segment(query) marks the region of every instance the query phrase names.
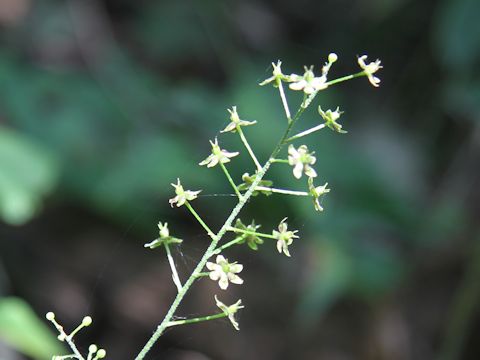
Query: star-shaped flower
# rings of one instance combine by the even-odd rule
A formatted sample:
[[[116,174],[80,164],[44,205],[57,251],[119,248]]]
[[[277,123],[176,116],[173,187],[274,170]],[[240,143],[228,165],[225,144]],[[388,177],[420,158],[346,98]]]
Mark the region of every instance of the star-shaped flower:
[[[339,133],[347,133],[347,131],[343,130],[342,129],[342,125],[337,122],[343,112],[339,111],[339,107],[334,111],[333,111],[329,109],[327,111],[323,111],[320,106],[319,106],[318,110],[320,114],[325,121],[325,125],[331,129]]]
[[[317,211],[323,211],[323,208],[320,203],[320,197],[331,191],[327,187],[328,183],[326,183],[322,186],[315,187],[313,184],[313,178],[309,177],[308,181],[309,193],[313,200],[315,209]]]
[[[295,90],[303,90],[305,94],[309,95],[317,91],[322,90],[327,88],[326,81],[327,79],[325,74],[319,77],[315,77],[313,70],[313,65],[309,68],[305,67],[305,72],[303,76],[301,76],[294,74],[290,75],[289,77],[292,82],[289,86],[290,89]]]
[[[291,256],[287,247],[292,244],[294,238],[299,238],[296,234],[299,230],[288,231],[288,225],[286,222],[287,218],[284,218],[280,223],[278,227],[278,231],[273,230],[272,234],[277,240],[277,249],[279,253],[283,252],[286,256],[290,257]]]
[[[253,250],[258,250],[258,244],[263,244],[264,240],[254,234],[243,234],[242,239],[238,244],[242,244],[246,242],[249,247]],[[256,225],[254,220],[252,220],[252,222],[249,226],[244,225],[240,219],[237,219],[234,227],[238,229],[247,231],[252,232],[254,232],[262,226],[260,225]]]
[[[226,305],[219,300],[215,294],[215,298],[216,304],[228,317],[234,328],[238,331],[239,329],[239,325],[237,321],[235,320],[234,316],[237,311],[244,308],[242,304],[241,299],[239,300],[235,303],[229,306]]]
[[[316,171],[309,165],[314,165],[316,161],[316,157],[314,156],[314,152],[309,153],[306,145],[302,145],[296,150],[293,145],[290,145],[288,149],[288,161],[290,165],[294,166],[293,171],[293,175],[299,180],[304,172],[308,177],[316,177],[317,175]]]
[[[380,66],[381,62],[378,58],[375,62],[369,62],[371,63],[367,64],[365,62],[367,58],[367,54],[362,56],[358,57],[358,63],[363,70],[364,72],[367,76],[369,81],[374,87],[378,87],[381,81],[379,78],[373,75],[375,73],[380,69],[384,67]]]
[[[213,167],[220,163],[224,164],[230,162],[230,158],[237,156],[240,152],[229,152],[219,147],[217,137],[214,142],[210,141],[210,143],[212,146],[212,151],[210,155],[205,159],[199,163],[200,167],[205,165],[209,168]]]
[[[210,271],[209,278],[214,281],[218,281],[219,286],[222,290],[226,290],[228,288],[229,282],[236,284],[243,284],[243,280],[236,274],[240,273],[243,269],[243,265],[239,264],[235,262],[231,263],[221,255],[216,256],[216,263],[211,262],[207,262],[206,266]]]
[[[274,87],[278,87],[278,83],[277,82],[278,80],[283,81],[289,81],[289,77],[283,74],[281,68],[281,64],[282,64],[280,60],[278,60],[277,63],[278,64],[272,63],[273,69],[273,75],[267,79],[258,84],[262,86],[272,83]]]
[[[257,123],[256,121],[251,121],[241,120],[237,112],[236,106],[233,106],[232,109],[227,109],[230,114],[230,118],[231,122],[226,126],[224,130],[220,131],[223,133],[228,132],[235,132],[238,125],[239,126],[246,126],[253,125]]]
[[[178,207],[184,205],[186,201],[191,201],[197,198],[198,194],[202,191],[201,190],[197,191],[185,190],[181,184],[179,179],[177,177],[177,184],[171,184],[175,189],[176,196],[168,201],[169,202],[172,208],[174,203]]]
[[[156,239],[151,242],[144,245],[144,247],[149,247],[147,248],[153,249],[163,245],[176,244],[182,243],[183,240],[170,236],[169,230],[168,227],[168,223],[163,224],[160,222],[158,223],[159,233],[160,237]]]

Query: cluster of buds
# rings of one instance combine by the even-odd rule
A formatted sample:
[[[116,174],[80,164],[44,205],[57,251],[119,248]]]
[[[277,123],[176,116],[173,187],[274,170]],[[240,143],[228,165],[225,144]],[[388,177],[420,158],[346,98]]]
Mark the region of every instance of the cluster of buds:
[[[56,320],[54,312],[48,312],[46,315],[46,319],[50,321],[55,327],[59,333],[58,337],[59,341],[67,343],[71,349],[72,353],[67,355],[57,355],[52,357],[52,360],[74,359],[81,360],[98,360],[102,359],[106,357],[106,353],[105,349],[98,348],[98,346],[94,344],[91,344],[88,349],[88,353],[86,357],[85,357],[80,353],[73,340],[74,336],[81,330],[86,327],[90,326],[92,323],[92,318],[89,316],[85,316],[80,324],[69,334],[66,333],[63,327]]]

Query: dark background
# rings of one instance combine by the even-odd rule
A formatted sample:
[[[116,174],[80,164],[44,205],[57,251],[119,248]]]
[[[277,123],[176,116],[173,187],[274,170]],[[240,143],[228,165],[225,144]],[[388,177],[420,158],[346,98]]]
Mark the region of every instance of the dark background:
[[[286,125],[277,93],[270,87],[261,88],[256,85],[271,74],[270,62],[282,59],[284,72],[302,73],[303,65],[314,64],[318,70],[332,51],[340,57],[330,72],[330,79],[358,71],[357,55],[382,59],[381,88],[373,88],[364,77],[321,91],[315,102],[325,108],[341,107],[346,136],[323,130],[306,141],[316,153],[320,184],[328,180],[332,191],[324,200],[325,212],[315,214],[310,200],[279,196],[253,199],[240,216],[248,223],[253,217],[269,233],[285,215],[301,236],[291,248],[292,259],[278,254],[271,242],[255,253],[245,246],[232,249],[226,256],[245,265],[243,286],[232,286],[225,294],[208,278],[196,284],[176,315],[193,317],[215,312],[214,293],[228,304],[241,297],[246,307],[239,315],[241,331],[237,333],[225,320],[170,329],[146,358],[174,360],[230,359],[425,360],[478,359],[480,272],[479,218],[480,96],[480,3],[476,0],[237,1],[1,0],[0,5],[0,292],[0,355],[7,360],[24,359],[16,349],[38,359],[49,358],[53,343],[42,316],[52,309],[66,329],[72,329],[89,313],[95,322],[75,339],[82,350],[93,342],[107,349],[110,359],[132,359],[161,320],[175,294],[164,252],[144,249],[143,244],[157,237],[157,221],[168,221],[173,235],[185,240],[174,253],[182,279],[190,273],[207,245],[208,237],[184,208],[170,209],[167,199],[173,196],[171,184],[179,176],[187,188],[204,190],[194,206],[211,226],[218,230],[236,201],[230,196],[208,196],[232,192],[219,169],[208,170],[195,165],[209,153],[209,143],[228,122],[227,108],[237,104],[241,117],[259,122],[245,131],[260,160],[265,160]],[[288,167],[279,164],[270,175],[277,186],[299,188]],[[229,166],[236,179],[253,167],[244,154]],[[224,148],[243,151],[235,135],[221,135]],[[318,124],[315,106],[305,114],[301,129]],[[292,109],[300,100],[297,94],[289,94]]]

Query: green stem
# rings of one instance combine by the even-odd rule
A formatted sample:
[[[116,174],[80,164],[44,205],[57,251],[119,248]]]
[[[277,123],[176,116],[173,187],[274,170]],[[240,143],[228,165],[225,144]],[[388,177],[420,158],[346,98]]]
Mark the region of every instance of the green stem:
[[[289,136],[292,128],[305,110],[305,107],[300,107],[294,117],[289,123],[282,137],[274,149],[268,160],[259,172],[245,194],[241,197],[236,205],[217,234],[212,237],[212,241],[190,276],[184,284],[182,288],[178,293],[162,321],[136,357],[135,360],[143,360],[147,354],[163,333],[189,289],[197,277],[196,276],[201,273],[207,262],[212,255],[218,243],[223,237],[251,196],[270,167],[274,159],[279,153],[285,144],[286,140]],[[204,228],[208,229],[205,224]],[[188,201],[186,203],[188,208]]]
[[[237,244],[244,239],[245,236],[243,235],[239,237],[238,237],[231,241],[223,245],[216,249],[212,255],[216,255],[220,254],[223,250],[227,248]]]
[[[290,142],[297,139],[310,134],[314,132],[318,131],[324,128],[325,128],[325,124],[323,123],[312,128],[297,134],[291,137],[286,140],[288,142]]]
[[[277,78],[276,81],[276,83],[278,87],[280,96],[285,113],[286,117],[287,117],[288,123],[291,123],[292,122],[291,115],[286,97],[284,91],[283,84],[281,80]]]
[[[188,201],[187,202],[186,200],[185,205],[197,220],[200,224],[206,231],[209,236],[213,239],[215,238],[215,234],[213,232],[206,224],[201,218]]]
[[[236,129],[240,137],[250,156],[254,162],[257,168],[257,171],[260,171],[262,167],[259,162],[252,150],[243,132],[243,131],[239,125],[238,126],[237,124]]]
[[[241,195],[242,196],[234,182],[227,169],[223,163],[221,162],[219,163],[228,180],[235,192],[239,199],[241,199]]]
[[[74,357],[75,357],[79,360],[85,360],[76,346],[73,340],[73,336],[79,329],[81,325],[76,329],[69,335],[66,334],[62,326],[54,319],[50,320],[56,328],[58,331],[61,337],[63,337],[73,352]],[[71,355],[66,355],[69,356]]]
[[[272,163],[287,163],[288,165],[289,161],[286,159],[272,159]],[[288,140],[289,139],[285,140],[288,141]]]
[[[228,316],[228,315],[222,312],[223,313],[220,313],[203,317],[194,318],[190,319],[178,320],[174,321],[170,321],[167,323],[167,327],[182,325],[196,323],[223,318]]]
[[[254,235],[259,237],[263,237],[267,238],[276,239],[272,234],[261,233],[253,231],[246,230],[240,229],[234,227],[230,227],[226,230],[229,231],[237,233],[242,233],[248,235]]]
[[[308,196],[311,195],[307,192],[301,191],[297,191],[284,189],[280,189],[267,187],[262,186],[258,186],[254,189],[257,191],[269,191],[273,193],[277,193],[282,194],[300,196]]]
[[[171,254],[170,248],[167,242],[164,242],[165,249],[167,254],[168,261],[171,268],[173,281],[176,286],[178,291],[180,291],[182,287],[181,281],[180,281],[176,268],[173,258]]]
[[[326,82],[325,85],[329,86],[332,85],[342,82],[350,80],[357,77],[366,76],[366,72],[362,71],[360,72],[342,77]]]
[[[199,278],[208,276],[211,274],[208,272],[202,272],[197,274],[196,273],[196,278]]]

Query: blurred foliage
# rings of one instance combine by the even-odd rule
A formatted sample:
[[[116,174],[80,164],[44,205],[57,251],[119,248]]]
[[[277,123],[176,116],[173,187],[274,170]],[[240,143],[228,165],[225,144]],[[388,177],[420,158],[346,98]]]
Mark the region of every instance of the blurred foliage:
[[[22,224],[31,219],[36,211],[42,198],[52,190],[56,182],[58,171],[58,165],[52,153],[25,136],[5,128],[0,128],[0,217],[8,223],[18,225]]]
[[[18,350],[34,359],[43,360],[51,359],[54,354],[58,354],[66,352],[56,337],[48,327],[43,319],[39,319],[30,306],[22,299],[12,297],[0,298],[0,337]]]

